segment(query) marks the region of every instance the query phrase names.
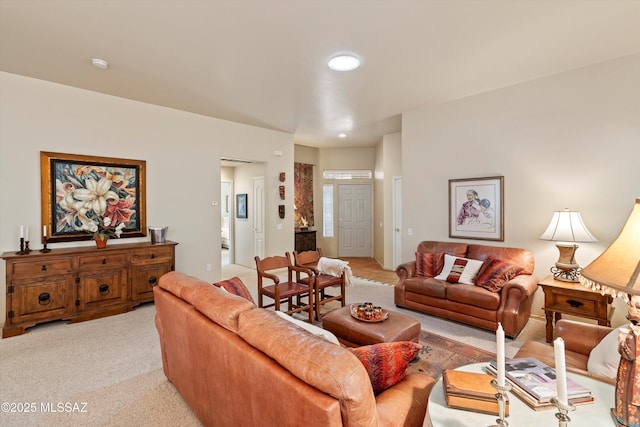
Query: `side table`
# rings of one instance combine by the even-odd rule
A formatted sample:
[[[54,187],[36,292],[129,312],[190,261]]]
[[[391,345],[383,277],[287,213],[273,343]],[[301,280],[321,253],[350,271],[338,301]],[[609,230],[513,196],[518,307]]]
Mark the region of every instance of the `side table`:
[[[590,389],[595,399],[593,403],[576,406],[576,410],[569,413],[571,420],[568,424],[569,427],[588,426],[615,426],[610,414],[610,410],[614,405],[614,397],[615,391],[613,385],[584,376],[568,372],[567,377]],[[434,385],[429,396],[428,409],[428,417],[433,427],[459,427],[495,425],[497,416],[459,409],[449,408],[446,403],[442,383],[442,377]],[[510,415],[507,419],[510,426],[521,427],[558,426],[558,421],[555,416],[556,408],[534,411],[510,391],[508,395],[510,403]],[[455,369],[470,372],[480,372],[485,373],[486,363],[476,363]]]
[[[565,314],[597,320],[599,325],[606,326],[610,326],[609,311],[609,306],[613,300],[612,295],[602,295],[598,292],[592,291],[579,283],[566,282],[554,280],[553,276],[548,276],[538,284],[543,288],[545,298],[544,307],[546,319],[546,342],[553,342],[554,322],[554,317],[556,322],[561,319],[561,315]]]

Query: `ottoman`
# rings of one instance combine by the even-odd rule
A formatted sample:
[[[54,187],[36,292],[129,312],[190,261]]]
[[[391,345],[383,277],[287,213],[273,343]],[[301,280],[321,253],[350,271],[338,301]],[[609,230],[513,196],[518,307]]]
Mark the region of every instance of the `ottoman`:
[[[333,333],[343,345],[354,347],[385,342],[408,341],[418,342],[421,330],[421,326],[420,322],[410,316],[393,311],[389,311],[389,315],[387,319],[381,322],[365,322],[352,317],[350,311],[350,305],[332,311],[324,315],[322,319],[322,325],[324,329]]]

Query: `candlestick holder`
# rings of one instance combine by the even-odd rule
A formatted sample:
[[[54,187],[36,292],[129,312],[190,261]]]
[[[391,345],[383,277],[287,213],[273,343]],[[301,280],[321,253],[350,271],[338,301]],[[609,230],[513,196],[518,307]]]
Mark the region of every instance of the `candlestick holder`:
[[[45,236],[44,235],[42,239],[43,247],[40,251],[41,253],[45,253],[52,252],[50,251],[52,250],[47,248],[47,244],[48,238]]]
[[[22,236],[20,239],[20,250],[15,254],[20,255],[25,255],[29,253],[30,252],[29,245],[29,241],[25,241],[25,240]]]
[[[551,403],[558,408],[559,413],[558,411],[555,415],[558,420],[559,427],[567,427],[568,422],[572,421],[568,415],[568,411],[573,411],[577,408],[571,403],[565,404],[560,403],[558,399],[554,397],[551,399]]]
[[[507,392],[511,390],[512,387],[511,384],[507,383],[503,386],[498,385],[498,380],[494,379],[490,382],[492,386],[498,390],[495,396],[498,402],[499,418],[495,420],[497,424],[490,426],[493,427],[507,427],[508,425],[505,414],[506,414],[506,405],[508,401],[508,397]]]

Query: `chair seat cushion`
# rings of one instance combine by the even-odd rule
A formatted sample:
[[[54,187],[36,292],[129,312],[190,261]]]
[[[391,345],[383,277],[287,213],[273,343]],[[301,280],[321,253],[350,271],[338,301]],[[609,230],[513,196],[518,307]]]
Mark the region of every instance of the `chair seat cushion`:
[[[280,298],[286,298],[304,293],[309,291],[309,287],[303,284],[294,282],[279,282],[279,288]],[[276,285],[271,285],[267,286],[262,286],[262,293],[272,298],[275,298],[275,293]]]

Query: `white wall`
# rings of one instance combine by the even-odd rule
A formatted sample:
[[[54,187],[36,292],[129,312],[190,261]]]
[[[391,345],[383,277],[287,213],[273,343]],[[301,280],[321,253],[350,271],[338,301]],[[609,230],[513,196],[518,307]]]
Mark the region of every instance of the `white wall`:
[[[536,275],[546,277],[558,254],[553,242],[539,240],[554,211],[566,208],[580,211],[587,226],[600,242],[580,245],[576,261],[586,267],[617,235],[640,192],[640,60],[640,54],[629,57],[513,86],[433,107],[420,109],[403,114],[403,258],[411,259],[420,240],[448,240],[448,179],[503,175],[505,179],[505,239],[503,243],[484,243],[527,248],[534,253],[536,260]],[[539,289],[534,302],[533,314],[540,315],[543,298]],[[626,310],[623,304],[616,312],[615,324],[623,323]],[[406,228],[413,228],[413,236],[407,236]]]
[[[147,172],[147,224],[169,226],[167,238],[179,243],[176,250],[176,269],[209,281],[220,280],[220,157],[225,156],[264,162],[265,188],[267,194],[277,195],[277,174],[285,170],[290,177],[293,171],[293,139],[292,135],[128,100],[6,73],[0,73],[0,223],[0,252],[18,250],[19,225],[31,226],[32,236],[40,229],[40,178],[39,151],[45,151],[146,160]],[[276,199],[268,197],[266,210],[267,254],[276,254],[291,250],[293,245],[293,215],[288,215],[283,221],[278,218],[277,205],[269,206]],[[2,261],[0,269],[0,317],[5,318],[5,265]],[[93,242],[52,244],[50,249],[92,243]],[[31,237],[32,249],[40,249],[39,237]],[[122,243],[149,239],[125,239]],[[275,156],[273,151],[283,151],[283,156]],[[206,272],[206,264],[212,264],[212,271]],[[287,194],[294,194],[291,183]]]

